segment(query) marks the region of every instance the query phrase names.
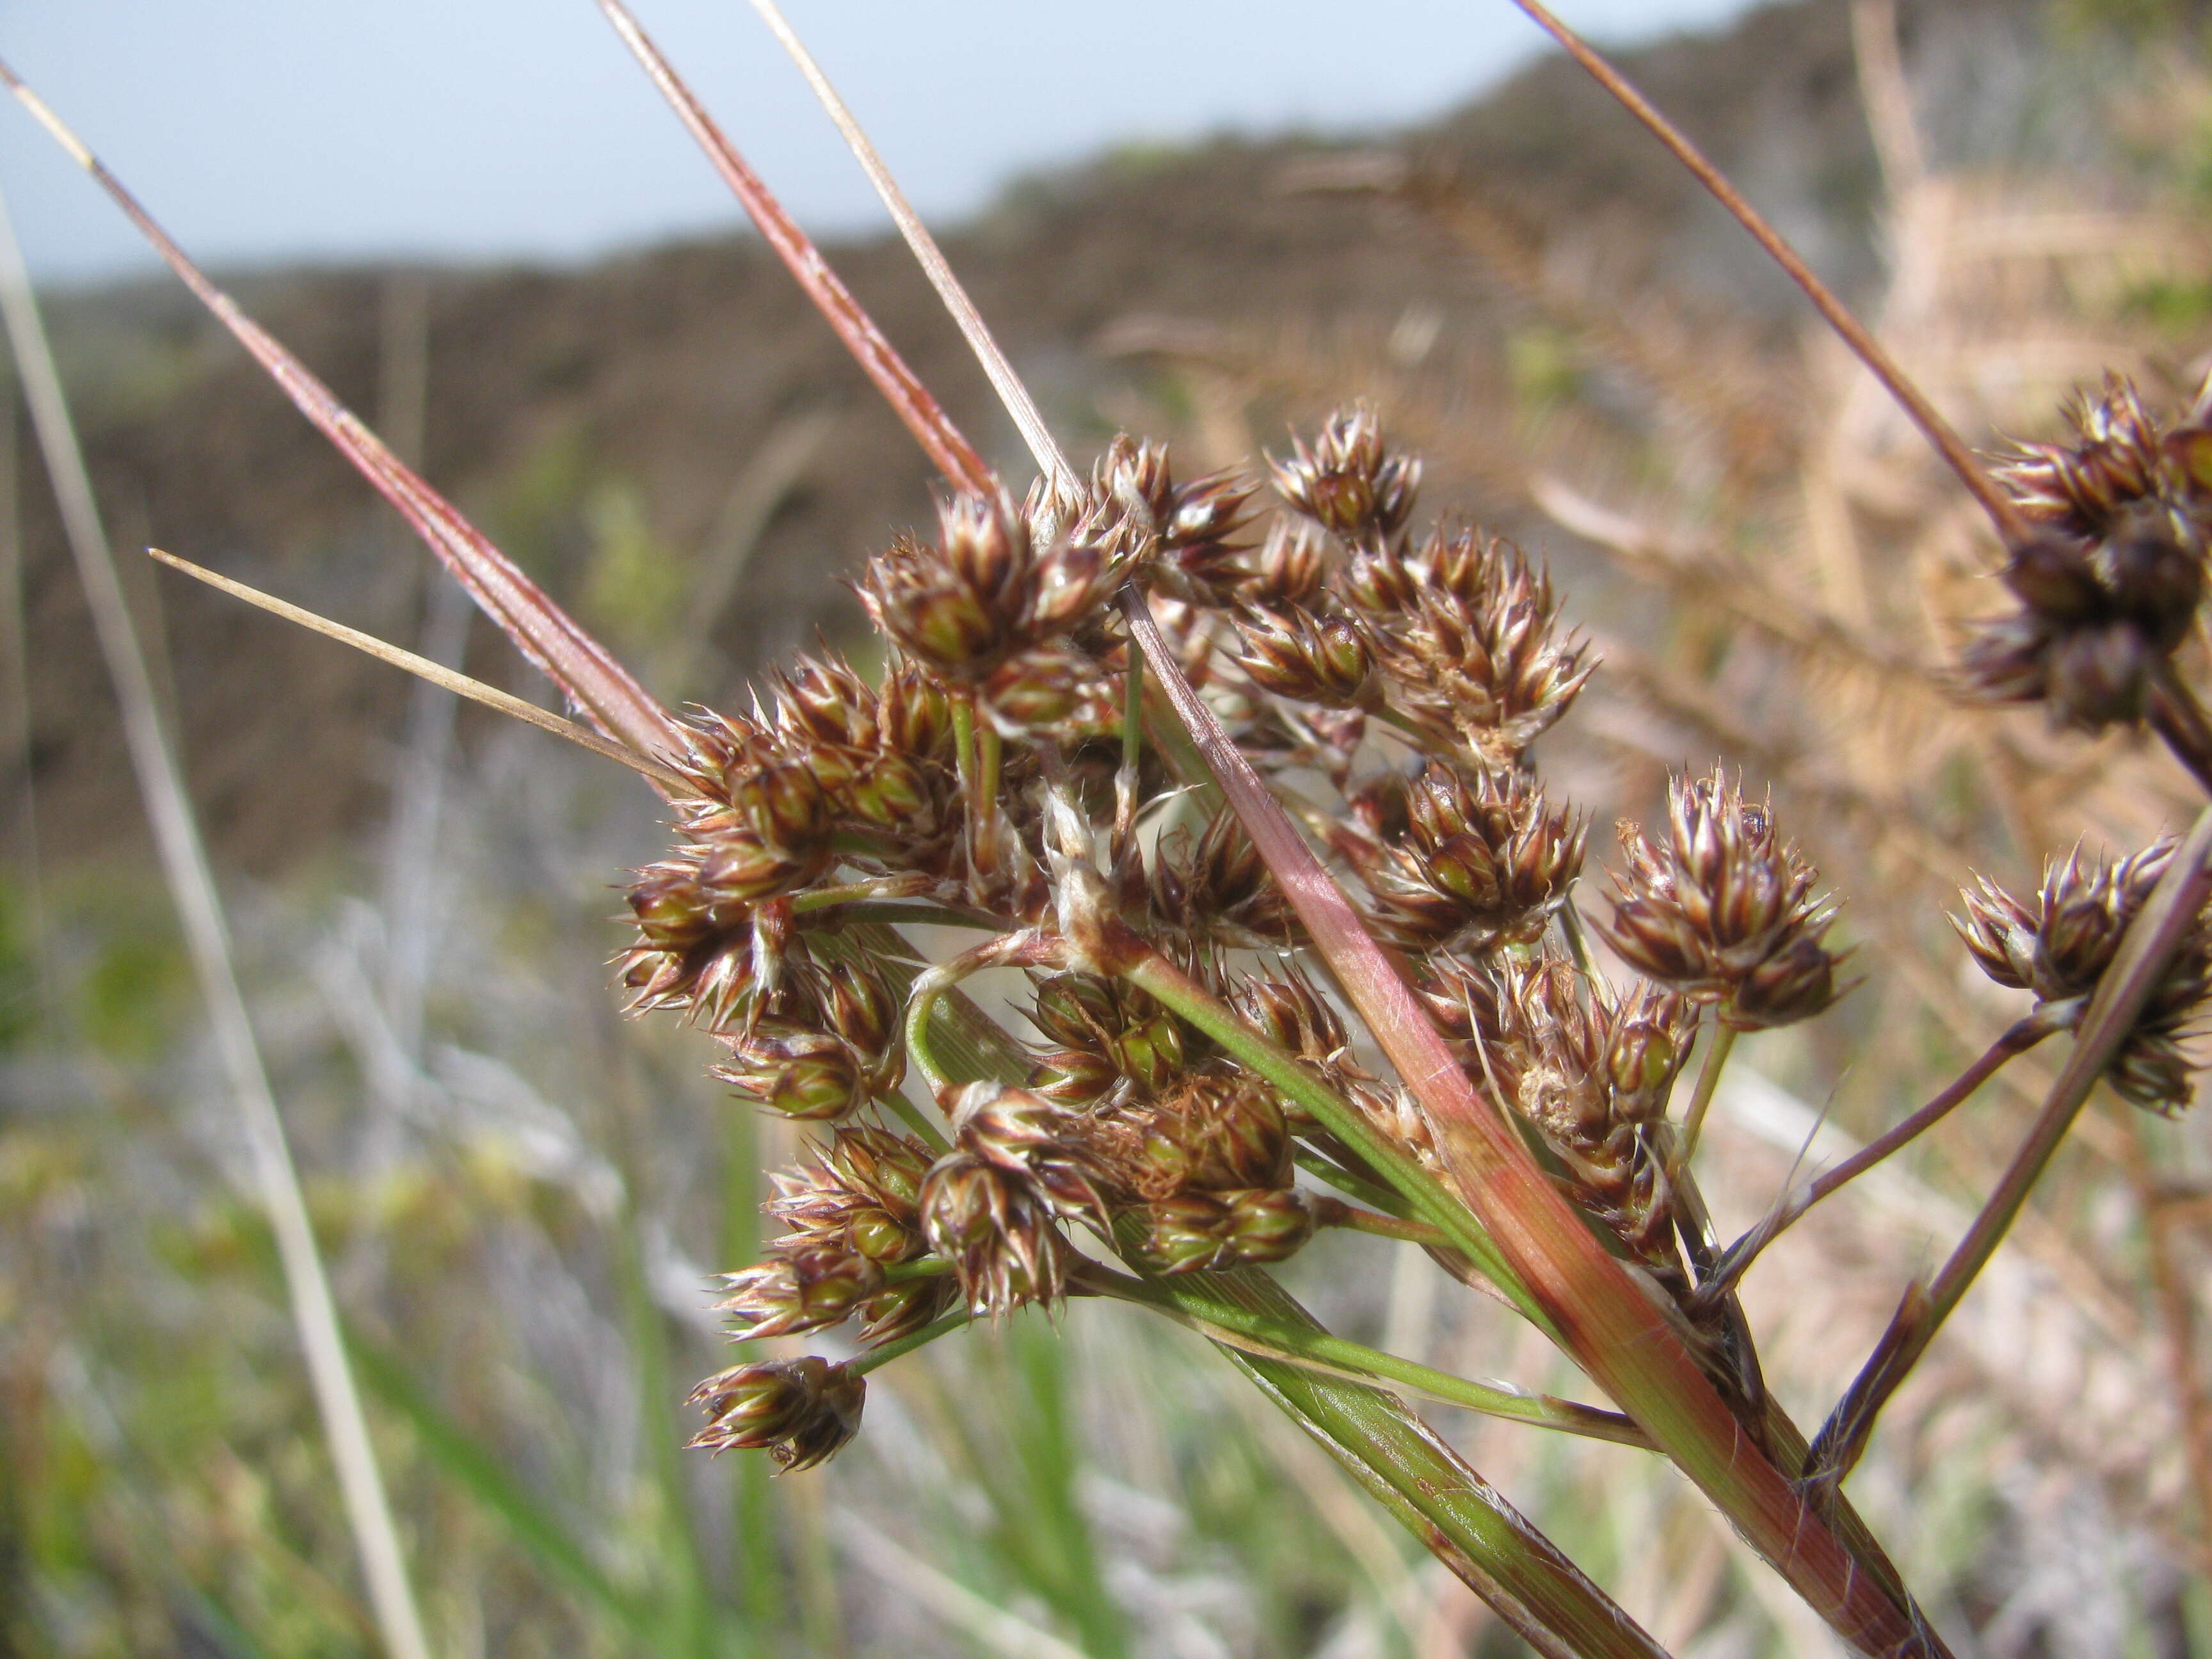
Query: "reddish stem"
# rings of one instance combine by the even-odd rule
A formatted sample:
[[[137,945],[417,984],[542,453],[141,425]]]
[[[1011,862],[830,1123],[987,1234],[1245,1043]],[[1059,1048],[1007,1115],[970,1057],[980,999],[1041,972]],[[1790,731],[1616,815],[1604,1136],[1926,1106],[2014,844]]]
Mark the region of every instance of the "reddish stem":
[[[1984,509],[2006,546],[2018,545],[2029,533],[2026,521],[1954,428],[1866,328],[1708,158],[1616,69],[1538,0],[1514,0],[1522,11],[1555,39],[1569,55],[1657,138],[1778,264],[1929,441]]]
[[[1405,981],[1267,788],[1189,683],[1134,586],[1122,596],[1130,631],[1250,837],[1367,1028],[1428,1116],[1454,1184],[1576,1361],[1721,1508],[1808,1602],[1860,1650],[1878,1655],[1941,1654],[1944,1650],[1911,1607],[1893,1598],[1874,1571],[1854,1559],[1734,1415],[1674,1331],[1553,1186],[1497,1105],[1480,1096]]]
[[[620,0],[599,0],[602,9],[776,253],[938,468],[956,487],[982,494],[996,488],[996,477],[836,274],[809,237],[794,222]]]
[[[646,755],[682,751],[683,743],[673,718],[598,641],[578,625],[455,508],[403,462],[296,357],[209,279],[134,197],[3,61],[0,63],[0,83],[4,83],[118,205],[184,283],[250,352],[303,413],[403,515],[486,613],[499,624],[527,659],[589,714],[600,728]]]

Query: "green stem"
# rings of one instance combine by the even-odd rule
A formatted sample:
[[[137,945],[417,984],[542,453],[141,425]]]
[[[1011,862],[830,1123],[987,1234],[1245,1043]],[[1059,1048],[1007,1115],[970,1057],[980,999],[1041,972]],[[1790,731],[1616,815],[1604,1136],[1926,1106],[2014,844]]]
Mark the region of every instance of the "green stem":
[[[1611,1002],[1610,992],[1606,981],[1597,972],[1589,947],[1585,927],[1571,896],[1557,913],[1564,938],[1577,969],[1604,1001]]]
[[[942,1157],[949,1149],[949,1143],[942,1132],[926,1117],[919,1108],[903,1096],[894,1091],[885,1091],[876,1096],[877,1103],[902,1121],[933,1154]]]
[[[841,885],[816,889],[794,896],[790,902],[794,915],[861,901],[906,898],[927,890],[934,883],[934,878],[925,875],[911,874],[869,879]]]
[[[926,1256],[914,1261],[890,1265],[883,1271],[885,1283],[894,1285],[947,1276],[953,1271],[952,1264],[943,1257]]]
[[[1401,1197],[1416,1217],[1431,1224],[1511,1297],[1517,1308],[1547,1333],[1553,1328],[1542,1310],[1519,1285],[1487,1234],[1428,1171],[1381,1134],[1353,1105],[1340,1097],[1299,1060],[1247,1024],[1209,992],[1157,953],[1149,953],[1121,967],[1121,975],[1223,1047],[1237,1062],[1256,1073],[1309,1113],[1374,1169]]]
[[[972,1322],[974,1316],[963,1310],[945,1315],[912,1334],[872,1348],[844,1364],[848,1375],[864,1376],[884,1364]]]
[[[1679,1147],[1672,1162],[1678,1167],[1687,1165],[1694,1156],[1702,1126],[1716,1093],[1720,1077],[1739,1034],[1734,1027],[1717,1022],[1713,1042],[1703,1063],[1682,1127]]]
[[[1141,759],[1143,694],[1144,690],[1143,655],[1133,644],[1128,647],[1123,713],[1122,746],[1122,769],[1133,779]]]
[[[1498,1418],[1645,1449],[1651,1444],[1632,1421],[1619,1413],[1504,1386],[1472,1382],[1311,1328],[1192,1293],[1176,1279],[1138,1279],[1089,1264],[1080,1270],[1080,1282],[1101,1295],[1146,1306],[1239,1351],[1362,1382],[1384,1380],[1434,1400]]]
[[[976,781],[984,811],[994,811],[999,797],[1002,769],[1003,741],[996,727],[988,721],[977,722],[975,732],[977,753]]]
[[[1341,1464],[1359,1485],[1484,1601],[1543,1659],[1666,1659],[1662,1649],[1391,1392],[1285,1360],[1264,1358],[1222,1345],[1225,1356]],[[1295,1328],[1319,1330],[1311,1316],[1272,1278],[1253,1268],[1190,1276],[1175,1289],[1208,1316],[1254,1312]]]
[[[972,812],[976,800],[976,779],[977,760],[975,747],[976,726],[972,696],[956,694],[949,698],[955,741],[955,756],[957,781]]]
[[[1310,1206],[1318,1226],[1339,1228],[1426,1246],[1449,1248],[1450,1242],[1440,1230],[1424,1223],[1383,1212],[1361,1209],[1323,1195],[1312,1198]]]
[[[1031,930],[993,939],[915,976],[908,993],[905,1035],[909,1059],[935,1093],[942,1097],[955,1082],[938,1053],[931,1024],[939,1004],[962,981],[990,967],[1006,965],[1040,965],[1057,958],[1058,942]]]
[[[1373,1209],[1405,1220],[1407,1206],[1402,1195],[1387,1188],[1379,1187],[1344,1169],[1340,1164],[1303,1145],[1296,1145],[1293,1154],[1297,1165]]]
[[[977,908],[961,906],[862,899],[845,904],[839,920],[889,925],[906,923],[987,930],[1003,933],[1018,930],[1019,923]]]

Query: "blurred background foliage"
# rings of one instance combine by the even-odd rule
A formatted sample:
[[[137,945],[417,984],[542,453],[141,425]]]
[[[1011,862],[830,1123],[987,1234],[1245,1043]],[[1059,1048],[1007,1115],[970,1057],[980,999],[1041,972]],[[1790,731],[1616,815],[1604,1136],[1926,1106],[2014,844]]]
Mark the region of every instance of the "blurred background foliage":
[[[435,1650],[469,1655],[1090,1655],[1331,1658],[1516,1651],[1509,1638],[1195,1340],[1115,1307],[1032,1316],[903,1360],[872,1378],[868,1430],[830,1468],[772,1481],[762,1460],[679,1450],[697,1376],[726,1364],[708,1276],[752,1259],[764,1170],[794,1158],[791,1126],[751,1116],[702,1079],[701,1045],[621,1020],[605,969],[623,873],[657,851],[653,803],[623,777],[206,595],[132,578],[223,877],[255,1015],[362,1376]],[[1171,440],[1186,473],[1279,446],[1352,395],[1427,455],[1431,504],[1457,503],[1549,553],[1608,666],[1546,767],[1600,822],[1649,810],[1668,767],[1720,754],[1772,786],[1785,822],[1848,899],[1868,981],[1834,1017],[1746,1043],[1707,1185],[1740,1227],[1778,1189],[1818,1111],[1863,1137],[1949,1075],[2009,1017],[1964,969],[1941,913],[1970,863],[2013,883],[2077,837],[2134,845],[2179,821],[2185,795],[2155,755],[1967,712],[1944,695],[1947,629],[1985,601],[1972,513],[1777,281],[1626,124],[1548,62],[1435,126],[1367,145],[1224,143],[1117,156],[1013,189],[951,249],[1063,431],[1080,446],[1124,427]],[[350,1655],[374,1645],[272,1250],[164,897],[34,453],[11,425],[0,461],[26,652],[9,665],[0,884],[0,1655]],[[748,671],[823,629],[866,657],[840,583],[864,551],[929,510],[928,480],[759,249],[748,241],[684,246],[579,270],[313,270],[241,282],[249,301],[665,696],[740,696]],[[2192,391],[2212,349],[2212,64],[2203,7],[2179,0],[1804,1],[1661,46],[1630,68],[1884,329],[1971,433],[2047,435],[2060,398],[2109,367],[2166,407]],[[2107,1103],[1891,1417],[1854,1489],[1963,1655],[2212,1656],[2203,1474],[2183,1443],[2200,1421],[2212,1151],[2201,1118],[2156,1122]],[[425,584],[423,558],[187,303],[164,287],[56,295],[59,342],[118,545],[153,541],[526,690],[505,648]],[[1439,1415],[1471,1458],[1662,1638],[1687,1656],[1812,1654],[1830,1650],[1694,1495],[1635,1455]],[[2030,1108],[2035,1070],[1791,1235],[1748,1289],[1769,1370],[1792,1409],[1818,1414],[1878,1329],[1901,1284],[1954,1232]],[[1540,1345],[1417,1257],[1328,1237],[1287,1270],[1298,1295],[1339,1330],[1468,1374],[1563,1387]],[[1013,459],[977,379],[895,248],[832,251],[971,431]]]

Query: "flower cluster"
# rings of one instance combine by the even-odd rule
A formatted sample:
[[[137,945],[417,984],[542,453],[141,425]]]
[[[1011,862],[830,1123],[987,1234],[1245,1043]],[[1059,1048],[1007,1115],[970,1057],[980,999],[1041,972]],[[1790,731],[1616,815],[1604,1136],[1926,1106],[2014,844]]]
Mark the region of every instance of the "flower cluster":
[[[710,1424],[690,1442],[690,1447],[718,1452],[732,1449],[767,1448],[787,1471],[798,1472],[823,1462],[857,1434],[865,1402],[866,1380],[848,1369],[811,1355],[793,1361],[752,1363],[732,1367],[702,1382],[688,1398],[707,1412]]]
[[[1623,994],[1592,975],[1572,897],[1588,848],[1583,815],[1547,795],[1530,744],[1570,709],[1595,664],[1559,616],[1549,576],[1509,543],[1452,526],[1414,526],[1422,468],[1361,408],[1269,465],[1277,508],[1233,475],[1179,484],[1161,447],[1117,439],[1083,486],[1018,504],[1001,492],[949,501],[933,541],[901,540],[858,584],[891,654],[873,683],[826,652],[772,677],[749,712],[690,721],[674,850],[632,889],[639,937],[620,962],[635,1008],[676,1011],[708,1029],[727,1050],[715,1070],[750,1105],[824,1127],[803,1164],[777,1174],[768,1210],[784,1229],[757,1262],[726,1277],[722,1307],[740,1339],[802,1334],[852,1322],[872,1349],[1073,1295],[1127,1292],[1102,1257],[1146,1277],[1228,1273],[1283,1261],[1325,1225],[1415,1226],[1300,1191],[1299,1169],[1384,1207],[1411,1165],[1446,1172],[1436,1132],[1410,1093],[1369,1068],[1277,881],[1156,698],[1115,596],[1135,592],[1184,678],[1322,850],[1474,1083],[1518,1117],[1555,1179],[1717,1355],[1744,1355],[1726,1298],[1705,1294],[1705,1223],[1667,1118],[1705,1006],[1732,1030],[1783,1025],[1821,1012],[1838,994],[1833,900],[1737,779],[1675,780],[1661,833],[1626,827],[1607,941],[1642,980]],[[2049,502],[2048,544],[2018,554],[2012,583],[2043,617],[2112,614],[2160,650],[2171,646],[2166,601],[2195,603],[2148,512],[2194,477],[2114,415],[2096,453],[2045,454],[2014,485]],[[2162,852],[2106,871],[2069,863],[2030,906],[1988,887],[1969,901],[1968,942],[1998,975],[2059,1000],[2094,986],[2159,865]],[[860,1375],[813,1361],[738,1366],[702,1386],[708,1446],[770,1446],[796,1468],[830,1455],[858,1421]],[[2157,992],[2115,1075],[2136,1098],[2171,1104],[2186,1082],[2179,1039],[2212,981],[2212,941],[2193,939]],[[962,995],[963,979],[994,969],[1029,975],[1026,1026]],[[984,942],[932,967],[906,923],[943,922]],[[1751,1422],[1758,1390],[1729,1360],[1714,1371]],[[2052,673],[2080,647],[2046,630],[2036,672]],[[1280,1088],[1289,1062],[1334,1101]]]
[[[1668,788],[1668,835],[1656,842],[1630,823],[1620,827],[1626,873],[1615,876],[1618,892],[1606,939],[1629,965],[1651,980],[1698,1001],[1717,1004],[1723,1020],[1741,1030],[1788,1024],[1820,1012],[1835,1000],[1837,957],[1822,942],[1838,909],[1832,900],[1814,892],[1819,872],[1775,830],[1769,807],[1744,800],[1740,783],[1717,772],[1699,779],[1676,778]]]
[[[2086,1001],[2112,964],[2125,932],[2171,863],[2175,843],[2165,839],[2140,852],[2112,862],[2085,860],[2079,848],[2047,866],[2038,893],[2025,902],[1984,877],[1964,893],[1965,915],[1952,920],[1978,965],[1997,984],[2033,993],[2039,1007]],[[2190,1103],[2192,1066],[2181,1048],[2212,995],[2212,923],[2200,917],[2164,970],[2108,1073],[2107,1079],[2121,1096],[2150,1109],[2171,1113]]]
[[[1968,689],[1993,702],[2042,703],[2056,722],[2091,730],[2144,718],[2174,650],[2188,635],[2203,594],[2206,530],[2212,523],[2212,433],[2194,422],[2162,431],[2126,380],[2113,376],[2100,399],[2072,410],[2073,441],[2027,445],[2000,475],[2035,530],[2012,549],[2001,576],[2017,608],[1982,624],[1966,645],[1960,669]]]
[[[902,539],[868,568],[858,588],[892,656],[874,684],[829,653],[802,658],[769,681],[749,712],[691,720],[673,853],[641,873],[630,896],[640,935],[620,963],[635,1009],[677,1011],[712,1030],[728,1051],[714,1072],[755,1106],[831,1127],[801,1165],[777,1175],[769,1211],[784,1227],[759,1262],[726,1277],[721,1305],[740,1338],[799,1334],[854,1322],[863,1346],[919,1339],[954,1316],[993,1318],[1098,1285],[1077,1235],[1145,1274],[1216,1273],[1284,1260],[1328,1217],[1297,1188],[1294,1146],[1370,1195],[1384,1184],[1364,1157],[1100,957],[1100,940],[1174,963],[1414,1161],[1441,1168],[1432,1130],[1410,1095],[1364,1067],[1337,1006],[1298,966],[1304,935],[1251,841],[1132,689],[1133,646],[1110,596],[1129,584],[1146,597],[1183,672],[1261,771],[1285,781],[1377,932],[1401,951],[1468,1062],[1552,1147],[1584,1208],[1674,1285],[1669,1189],[1651,1132],[1690,1043],[1689,999],[1723,1000],[1732,1018],[1810,1012],[1829,993],[1806,977],[1826,915],[1786,878],[1764,912],[1705,865],[1692,824],[1671,902],[1707,911],[1717,966],[1620,1000],[1583,984],[1557,930],[1587,850],[1583,816],[1551,802],[1527,761],[1529,744],[1568,710],[1594,665],[1559,622],[1549,578],[1510,544],[1463,528],[1413,529],[1422,468],[1359,408],[1269,465],[1279,511],[1231,474],[1179,484],[1162,447],[1117,439],[1081,489],[1019,503],[1000,492],[948,501],[933,540]],[[1000,935],[975,960],[1026,967],[1033,981],[1026,1046],[969,1006],[960,1028],[984,1046],[950,1073],[951,1028],[919,1046],[908,1000],[919,957],[896,925],[936,917]],[[716,1422],[702,1444],[777,1444],[807,1462],[838,1444],[829,1375],[738,1367],[702,1393]],[[1729,793],[1730,860],[1796,869]],[[941,1145],[888,1126],[919,1070],[945,1124]],[[1279,969],[1233,976],[1227,952],[1283,951]]]

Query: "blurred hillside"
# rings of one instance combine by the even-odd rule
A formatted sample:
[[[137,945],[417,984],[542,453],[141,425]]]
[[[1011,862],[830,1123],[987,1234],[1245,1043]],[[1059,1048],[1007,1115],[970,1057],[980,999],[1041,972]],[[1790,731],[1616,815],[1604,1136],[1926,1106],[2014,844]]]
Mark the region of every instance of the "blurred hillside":
[[[392,403],[421,353],[424,471],[672,695],[713,695],[768,653],[857,622],[838,585],[865,552],[931,513],[927,466],[763,247],[736,237],[642,252],[584,270],[295,270],[235,277],[240,297],[362,412],[411,423]],[[1343,182],[1343,150],[1225,141],[1191,152],[1117,154],[1078,173],[1019,183],[989,216],[949,238],[951,253],[1053,416],[1078,449],[1143,415],[1194,413],[1152,346],[1294,356],[1304,368],[1261,404],[1302,419],[1371,387],[1373,364],[1388,359],[1480,392],[1543,375],[1545,341],[1526,330],[1528,307],[1435,224],[1369,194],[1298,185]],[[416,635],[426,556],[179,289],[167,283],[69,295],[54,308],[60,353],[115,538],[126,548],[153,542],[402,641]],[[1376,141],[1431,177],[1477,191],[1534,262],[1563,234],[1605,249],[1607,283],[1623,294],[1656,287],[1784,349],[1802,324],[1797,302],[1663,154],[1563,62],[1547,60],[1436,126]],[[148,577],[140,596],[163,614],[191,775],[225,859],[264,869],[362,819],[383,795],[386,748],[407,693],[397,677],[216,599]],[[1723,34],[1650,47],[1628,67],[1834,280],[1858,293],[1876,277],[1876,159],[1856,89],[1846,6],[1818,3],[1767,7]],[[2066,91],[2090,66],[2041,0],[1935,0],[1904,8],[1903,31],[1929,147],[1948,163],[2096,167],[2109,190],[2126,188],[2108,131]],[[17,438],[35,687],[29,753],[0,757],[0,791],[34,781],[50,849],[95,858],[142,837],[111,702],[26,433]],[[840,269],[963,424],[1016,477],[1025,460],[905,253],[883,239],[830,250]],[[1447,457],[1437,481],[1509,527],[1524,517],[1516,478],[1454,477]],[[521,684],[506,647],[480,633],[471,669]],[[1242,452],[1216,425],[1213,465]]]

